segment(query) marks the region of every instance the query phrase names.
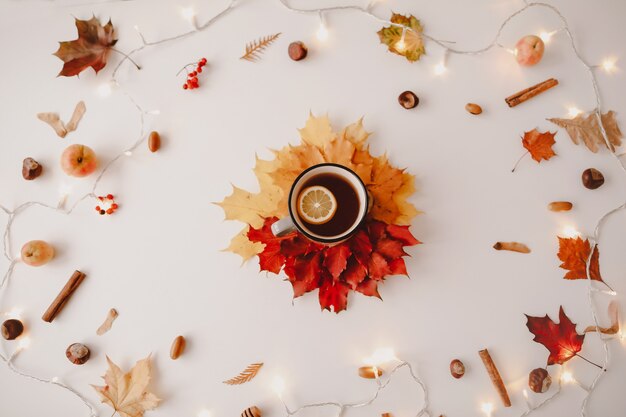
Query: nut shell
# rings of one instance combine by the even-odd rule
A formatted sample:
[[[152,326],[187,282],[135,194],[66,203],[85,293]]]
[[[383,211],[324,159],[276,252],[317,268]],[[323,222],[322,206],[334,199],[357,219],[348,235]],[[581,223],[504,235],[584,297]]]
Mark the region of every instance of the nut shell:
[[[178,359],[184,352],[186,346],[186,342],[185,338],[181,335],[180,335],[176,337],[172,343],[170,351],[170,357],[173,361],[174,360]]]
[[[262,415],[261,411],[258,407],[254,406],[253,406],[246,409],[241,413],[241,417],[261,417]]]
[[[605,180],[603,174],[598,170],[594,168],[589,168],[582,172],[582,182],[585,187],[589,189],[596,189],[603,185]]]
[[[406,109],[411,109],[416,107],[419,103],[419,99],[416,95],[416,94],[411,91],[408,90],[403,92],[398,96],[398,101],[400,105]]]
[[[451,361],[450,366],[450,370],[451,374],[454,378],[458,379],[464,376],[465,372],[465,367],[463,363],[459,359],[455,359]]]
[[[32,158],[28,157],[23,160],[22,175],[25,180],[33,180],[40,176],[44,167]]]
[[[367,379],[375,379],[377,374],[378,377],[382,376],[383,372],[381,368],[370,366],[364,366],[359,368],[358,372],[360,377]],[[376,374],[375,375],[375,371],[376,369]]]
[[[89,348],[85,345],[80,343],[74,343],[69,346],[66,350],[66,356],[73,364],[80,365],[84,364],[90,357],[90,352]]]
[[[150,151],[154,153],[155,152],[159,150],[161,146],[161,141],[159,133],[155,131],[153,131],[149,134],[148,143],[148,147]]]
[[[23,333],[24,327],[21,321],[16,319],[8,319],[2,323],[0,330],[2,335],[4,339],[9,340],[13,340],[20,336]]]
[[[308,49],[304,43],[300,41],[290,43],[288,50],[288,54],[291,59],[295,61],[299,61],[305,59],[308,53]]]
[[[529,373],[529,386],[532,391],[536,393],[544,393],[548,391],[551,385],[552,380],[549,374],[546,369],[540,368],[536,368]]]
[[[473,103],[467,103],[465,107],[466,111],[467,111],[472,114],[475,115],[481,114],[483,110],[482,109],[480,105]]]

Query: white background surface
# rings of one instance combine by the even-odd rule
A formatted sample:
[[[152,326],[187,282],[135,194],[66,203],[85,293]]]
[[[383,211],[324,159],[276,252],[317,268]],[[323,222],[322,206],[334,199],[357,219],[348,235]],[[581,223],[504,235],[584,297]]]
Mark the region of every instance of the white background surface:
[[[144,146],[112,167],[96,193],[115,193],[121,208],[114,216],[98,216],[91,201],[83,202],[70,217],[35,207],[16,219],[12,243],[16,253],[25,241],[42,238],[54,244],[59,256],[46,267],[36,269],[20,264],[2,297],[0,311],[21,308],[33,344],[15,360],[20,369],[48,378],[57,376],[96,403],[98,398],[88,384],[99,384],[106,368],[105,353],[125,368],[152,352],[155,364],[154,391],[165,400],[150,416],[194,416],[204,406],[216,416],[234,416],[255,403],[270,417],[283,414],[269,385],[276,374],[287,381],[286,400],[292,406],[314,401],[358,401],[370,396],[375,385],[355,375],[364,357],[380,346],[390,346],[419,369],[430,390],[432,415],[451,417],[478,416],[481,401],[494,401],[497,417],[521,415],[525,408],[521,392],[530,369],[544,365],[548,353],[526,329],[524,313],[556,318],[561,304],[580,330],[591,323],[584,281],[565,281],[557,257],[557,235],[569,224],[590,235],[600,215],[624,201],[625,179],[606,150],[595,154],[572,144],[563,130],[556,135],[556,158],[538,164],[526,157],[514,175],[509,170],[523,151],[520,134],[535,127],[554,130],[545,117],[566,117],[568,105],[591,110],[595,101],[586,71],[576,62],[563,34],[554,36],[540,65],[521,69],[511,55],[500,49],[475,57],[450,56],[445,76],[433,76],[443,51],[427,42],[427,56],[413,65],[387,51],[377,40],[378,23],[351,11],[329,15],[330,40],[320,46],[313,36],[318,24],[316,17],[289,13],[276,1],[248,0],[209,29],[184,40],[147,49],[134,56],[144,68],[139,72],[125,63],[118,80],[145,109],[160,109],[161,115],[147,117],[147,127],[161,132],[164,144],[160,152],[151,155]],[[303,125],[309,112],[328,113],[337,130],[364,115],[374,154],[388,151],[392,162],[416,174],[418,191],[411,200],[425,213],[414,220],[411,231],[426,244],[410,249],[409,278],[391,277],[380,289],[385,302],[352,293],[347,312],[337,315],[319,310],[316,292],[291,303],[291,286],[276,276],[259,274],[256,260],[241,267],[237,255],[221,252],[242,224],[223,221],[222,209],[212,204],[230,193],[230,183],[254,190],[253,155],[299,141],[296,129]],[[30,199],[56,205],[62,186],[71,186],[70,204],[90,187],[96,176],[72,181],[58,167],[59,154],[70,143],[82,143],[94,148],[104,163],[138,138],[138,114],[119,90],[106,100],[96,94],[97,85],[107,80],[118,56],[96,77],[90,69],[77,78],[55,78],[63,63],[53,56],[58,41],[76,39],[73,16],[88,19],[93,13],[104,21],[111,17],[120,37],[117,47],[126,52],[140,44],[134,25],[151,41],[189,29],[178,9],[194,2],[139,1],[81,6],[64,3],[3,1],[0,14],[0,202],[10,208]],[[375,7],[377,15],[388,17],[390,10],[418,15],[430,35],[457,42],[458,48],[477,48],[489,43],[504,17],[523,5],[521,1],[456,1],[438,2],[387,1]],[[570,22],[583,55],[593,64],[610,55],[624,58],[626,4],[616,0],[591,1],[555,1]],[[9,417],[88,415],[81,403],[58,388],[25,380],[0,367],[0,416]],[[626,345],[613,341],[611,366],[590,402],[590,416],[623,417]],[[607,222],[601,244],[601,272],[623,300],[626,287],[624,255],[626,218],[622,212]],[[399,417],[410,416],[421,402],[406,375],[400,375],[373,407],[347,415],[372,416],[388,411]],[[559,28],[558,18],[544,10],[532,10],[517,18],[505,31],[501,42],[510,47],[523,35]],[[77,131],[61,140],[34,115],[40,111],[58,111],[66,119],[81,98],[88,110]],[[52,325],[39,318],[74,269],[82,269],[88,277]],[[476,353],[488,346],[508,385],[514,408],[503,409]],[[598,76],[607,109],[615,109],[625,127],[624,72]],[[559,78],[560,86],[512,110],[505,105],[503,97],[550,77]],[[576,416],[585,391],[569,385],[562,396],[536,416]],[[284,33],[257,64],[238,60],[247,41],[275,32]],[[210,63],[197,91],[183,91],[178,69],[204,55]],[[220,383],[256,360],[267,364],[254,382],[231,388]],[[71,342],[84,342],[92,348],[92,359],[81,368],[68,363],[63,351]],[[583,169],[594,166],[606,175],[606,185],[593,192],[582,187],[579,177]],[[44,164],[44,176],[30,183],[20,178],[21,160],[29,155]],[[533,248],[530,256],[491,250],[497,240],[518,240]],[[287,44],[298,39],[310,45],[309,58],[297,63],[287,58]],[[168,358],[170,343],[180,333],[189,340],[188,352],[176,363]],[[420,96],[420,107],[408,112],[396,103],[397,94],[409,88]],[[569,362],[576,377],[588,384],[597,370],[578,358]],[[194,3],[201,23],[223,8],[223,0]],[[109,334],[96,336],[95,331],[111,306],[121,313]],[[590,334],[581,353],[596,362],[603,359],[597,337]],[[458,356],[468,367],[466,378],[456,381],[448,373],[448,362]],[[545,204],[555,200],[571,200],[576,208],[570,213],[549,213]],[[469,101],[480,103],[486,111],[476,118],[462,108]],[[598,297],[603,320],[608,297]],[[305,414],[332,417],[334,409]],[[100,414],[107,417],[112,411],[102,404]],[[16,343],[2,342],[7,353]]]

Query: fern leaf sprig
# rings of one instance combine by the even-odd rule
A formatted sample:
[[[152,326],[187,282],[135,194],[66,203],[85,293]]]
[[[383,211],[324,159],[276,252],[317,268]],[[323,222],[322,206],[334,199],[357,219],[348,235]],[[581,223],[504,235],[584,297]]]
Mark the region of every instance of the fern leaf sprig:
[[[272,35],[262,37],[247,44],[245,48],[245,54],[239,58],[241,59],[253,62],[261,58],[261,55],[267,47],[273,43],[282,33],[277,33]]]
[[[248,382],[252,380],[257,374],[263,365],[263,363],[254,363],[245,368],[246,369],[236,376],[223,382],[224,384],[231,385],[240,385]]]

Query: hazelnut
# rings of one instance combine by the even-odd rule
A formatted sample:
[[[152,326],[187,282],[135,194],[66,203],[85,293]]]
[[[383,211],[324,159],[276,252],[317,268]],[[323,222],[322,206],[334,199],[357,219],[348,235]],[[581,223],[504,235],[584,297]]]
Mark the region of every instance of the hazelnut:
[[[472,103],[467,103],[465,107],[466,111],[474,115],[477,115],[482,113],[482,108],[478,104]]]
[[[148,143],[148,147],[150,151],[154,153],[155,152],[159,150],[161,146],[161,141],[159,133],[155,131],[153,131],[149,134]]]
[[[8,319],[2,323],[1,329],[1,333],[5,340],[14,340],[22,334],[24,327],[21,321],[16,319]]]
[[[585,187],[592,190],[598,188],[604,184],[604,177],[601,172],[594,168],[589,168],[582,172],[582,182]]]
[[[536,368],[530,372],[529,377],[529,386],[532,391],[536,393],[544,393],[549,390],[552,382],[551,378],[549,374],[546,369],[540,368]]]
[[[79,343],[72,343],[66,350],[66,356],[73,364],[80,365],[84,364],[90,357],[90,351],[88,347],[83,344]]]
[[[462,378],[465,373],[465,367],[463,363],[459,360],[455,359],[451,361],[450,366],[450,371],[452,376],[457,379]]]
[[[407,90],[402,93],[398,96],[398,101],[400,105],[406,109],[411,109],[416,107],[419,103],[419,99],[416,95],[416,94],[411,91]]]
[[[297,61],[303,60],[307,56],[308,50],[305,44],[301,41],[291,42],[288,48],[288,52],[289,56],[292,60]]]
[[[28,157],[23,160],[22,175],[25,180],[33,180],[40,176],[42,172],[43,166],[32,158]]]

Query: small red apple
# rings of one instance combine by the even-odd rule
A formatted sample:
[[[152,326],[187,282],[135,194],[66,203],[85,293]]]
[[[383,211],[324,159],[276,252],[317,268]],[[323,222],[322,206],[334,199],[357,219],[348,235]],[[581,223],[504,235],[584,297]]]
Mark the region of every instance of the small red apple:
[[[542,58],[545,47],[543,40],[539,37],[534,35],[528,35],[519,40],[516,45],[516,59],[518,63],[523,66],[531,66],[537,64]]]
[[[67,147],[64,151],[61,157],[61,166],[63,170],[67,175],[75,177],[84,177],[89,175],[97,169],[98,161],[95,152],[90,148],[84,145],[76,144]]]
[[[41,240],[33,240],[24,244],[21,250],[21,259],[25,264],[36,267],[44,265],[54,258],[55,252],[53,246],[46,242]]]

